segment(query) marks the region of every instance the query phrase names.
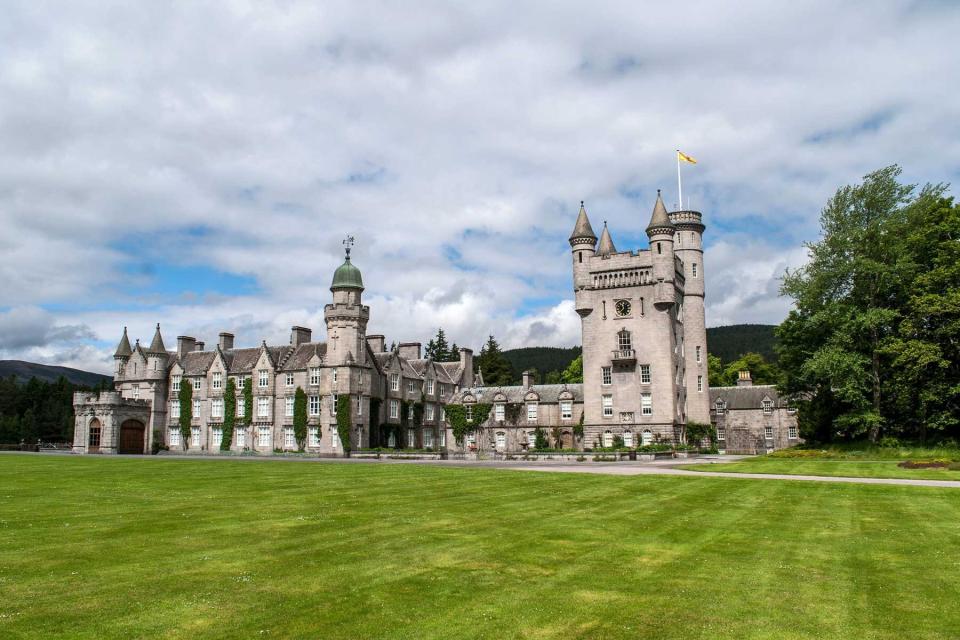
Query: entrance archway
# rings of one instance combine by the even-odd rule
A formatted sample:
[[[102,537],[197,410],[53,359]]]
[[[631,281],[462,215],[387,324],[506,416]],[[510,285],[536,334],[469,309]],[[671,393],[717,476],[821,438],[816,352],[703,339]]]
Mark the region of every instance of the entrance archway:
[[[99,419],[94,418],[89,422],[88,433],[88,453],[99,453],[101,440],[102,428]]]
[[[120,454],[143,454],[145,447],[145,426],[141,421],[130,419],[122,423],[120,428],[117,452]]]

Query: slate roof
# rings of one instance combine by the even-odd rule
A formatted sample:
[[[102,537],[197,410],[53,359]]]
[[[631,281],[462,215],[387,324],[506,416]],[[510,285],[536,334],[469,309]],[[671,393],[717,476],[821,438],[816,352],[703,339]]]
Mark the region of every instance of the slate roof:
[[[293,349],[281,366],[281,370],[288,371],[299,370],[303,370],[307,368],[307,364],[314,356],[318,356],[322,359],[325,358],[327,351],[327,343],[310,343],[302,344]]]
[[[156,330],[147,353],[156,354],[166,354],[166,350],[161,335],[159,322],[156,327]]]
[[[575,227],[570,237],[571,242],[572,241],[577,238],[592,238],[595,242],[596,236],[589,221],[583,202],[581,202],[581,205],[575,225]]]
[[[127,333],[127,327],[124,327],[123,334],[121,339],[115,352],[114,357],[127,357],[132,355],[132,350]]]
[[[215,357],[215,352],[199,351],[192,351],[185,354],[179,358],[179,363],[185,376],[192,376],[203,375],[207,372]]]
[[[657,199],[652,214],[651,220],[647,228],[648,232],[656,228],[672,228],[675,226],[669,217],[658,190]]]
[[[583,384],[565,384],[533,385],[529,387],[518,386],[490,387],[463,389],[451,398],[450,403],[455,404],[461,404],[465,396],[469,394],[477,398],[477,402],[493,402],[498,393],[502,393],[506,398],[507,403],[524,403],[526,394],[532,391],[538,394],[540,403],[559,403],[559,395],[565,390],[573,394],[573,402],[583,402]]]
[[[786,408],[789,404],[786,400],[781,398],[774,385],[754,385],[750,386],[743,386],[711,387],[709,390],[711,409],[718,399],[726,401],[726,409],[761,409],[763,399],[768,398],[772,400],[775,408]]]

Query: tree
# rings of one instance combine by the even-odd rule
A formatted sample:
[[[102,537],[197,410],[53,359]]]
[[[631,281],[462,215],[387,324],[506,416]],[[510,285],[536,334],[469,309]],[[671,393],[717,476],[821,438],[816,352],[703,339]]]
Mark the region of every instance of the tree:
[[[305,446],[307,434],[307,398],[306,394],[302,388],[298,386],[295,392],[294,400],[293,423],[294,435],[299,451],[303,451]]]
[[[781,374],[779,367],[766,361],[764,357],[758,353],[749,352],[725,366],[721,362],[716,356],[708,355],[709,382],[711,386],[736,386],[740,371],[750,371],[753,384],[776,384],[780,382]]]
[[[561,374],[561,381],[568,384],[575,383],[583,383],[583,359],[582,354],[575,358],[565,370]]]
[[[224,417],[221,442],[219,446],[221,451],[229,451],[232,443],[234,430],[236,421],[236,386],[233,377],[228,377],[224,394]]]
[[[181,435],[182,445],[184,451],[188,450],[191,433],[193,384],[191,380],[184,378],[180,386],[178,397],[180,405],[180,410],[179,427]]]
[[[425,353],[425,357],[437,362],[442,362],[450,360],[449,354],[450,350],[443,328],[438,328],[436,336],[427,343]]]
[[[936,392],[944,401],[926,394],[931,387],[931,374],[951,373],[949,354],[956,354],[957,238],[955,206],[942,196],[946,187],[928,185],[915,197],[915,186],[899,184],[900,167],[891,166],[867,175],[862,184],[840,188],[821,212],[821,239],[809,245],[809,264],[783,277],[781,292],[794,300],[794,308],[777,331],[780,364],[785,373],[781,389],[799,400],[804,437],[828,438],[865,436],[876,442],[882,429],[904,434],[933,422],[941,430],[956,427],[950,416],[958,394],[948,381]]]
[[[447,361],[458,361],[460,358],[460,348],[455,341],[450,347],[448,352],[448,356]]]
[[[707,359],[708,367],[708,381],[710,387],[717,387],[726,386],[724,379],[724,367],[722,363],[721,358],[712,354],[708,353]]]
[[[514,373],[508,360],[504,357],[499,345],[492,334],[490,335],[476,360],[476,366],[482,371],[485,384],[489,386],[501,386],[510,385],[514,379]]]

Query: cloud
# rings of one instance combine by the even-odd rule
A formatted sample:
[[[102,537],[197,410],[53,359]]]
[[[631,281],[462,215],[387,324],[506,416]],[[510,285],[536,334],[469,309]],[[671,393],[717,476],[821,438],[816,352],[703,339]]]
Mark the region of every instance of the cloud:
[[[949,79],[960,62],[960,49],[942,46],[960,28],[960,13],[948,4],[896,2],[867,7],[822,1],[641,6],[634,3],[515,3],[237,2],[112,6],[78,1],[55,8],[27,0],[5,4],[0,42],[0,305],[50,310],[42,321],[69,334],[21,327],[3,338],[7,353],[106,362],[124,324],[148,341],[157,320],[171,336],[192,332],[211,340],[221,329],[234,329],[240,342],[285,341],[291,323],[321,327],[330,278],[342,258],[341,238],[356,235],[355,261],[363,270],[374,328],[392,340],[425,339],[441,325],[457,343],[478,347],[489,332],[511,346],[578,342],[578,319],[572,311],[567,236],[582,198],[597,228],[607,219],[619,249],[640,248],[657,187],[675,202],[673,150],[680,146],[701,162],[685,169],[684,195],[705,214],[708,324],[779,321],[788,307],[776,294],[781,268],[802,262],[801,241],[816,237],[818,210],[833,190],[884,164],[901,163],[909,181],[952,181],[960,166],[960,95]],[[99,354],[66,352],[65,344],[83,345]],[[88,327],[90,335],[69,335],[70,327]]]

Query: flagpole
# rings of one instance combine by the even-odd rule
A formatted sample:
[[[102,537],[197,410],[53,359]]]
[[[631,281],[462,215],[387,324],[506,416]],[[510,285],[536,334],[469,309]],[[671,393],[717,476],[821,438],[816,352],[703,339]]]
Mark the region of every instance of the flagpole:
[[[680,153],[677,149],[677,162],[678,184],[678,188],[679,208],[683,210],[682,191],[681,172],[680,167]]]

